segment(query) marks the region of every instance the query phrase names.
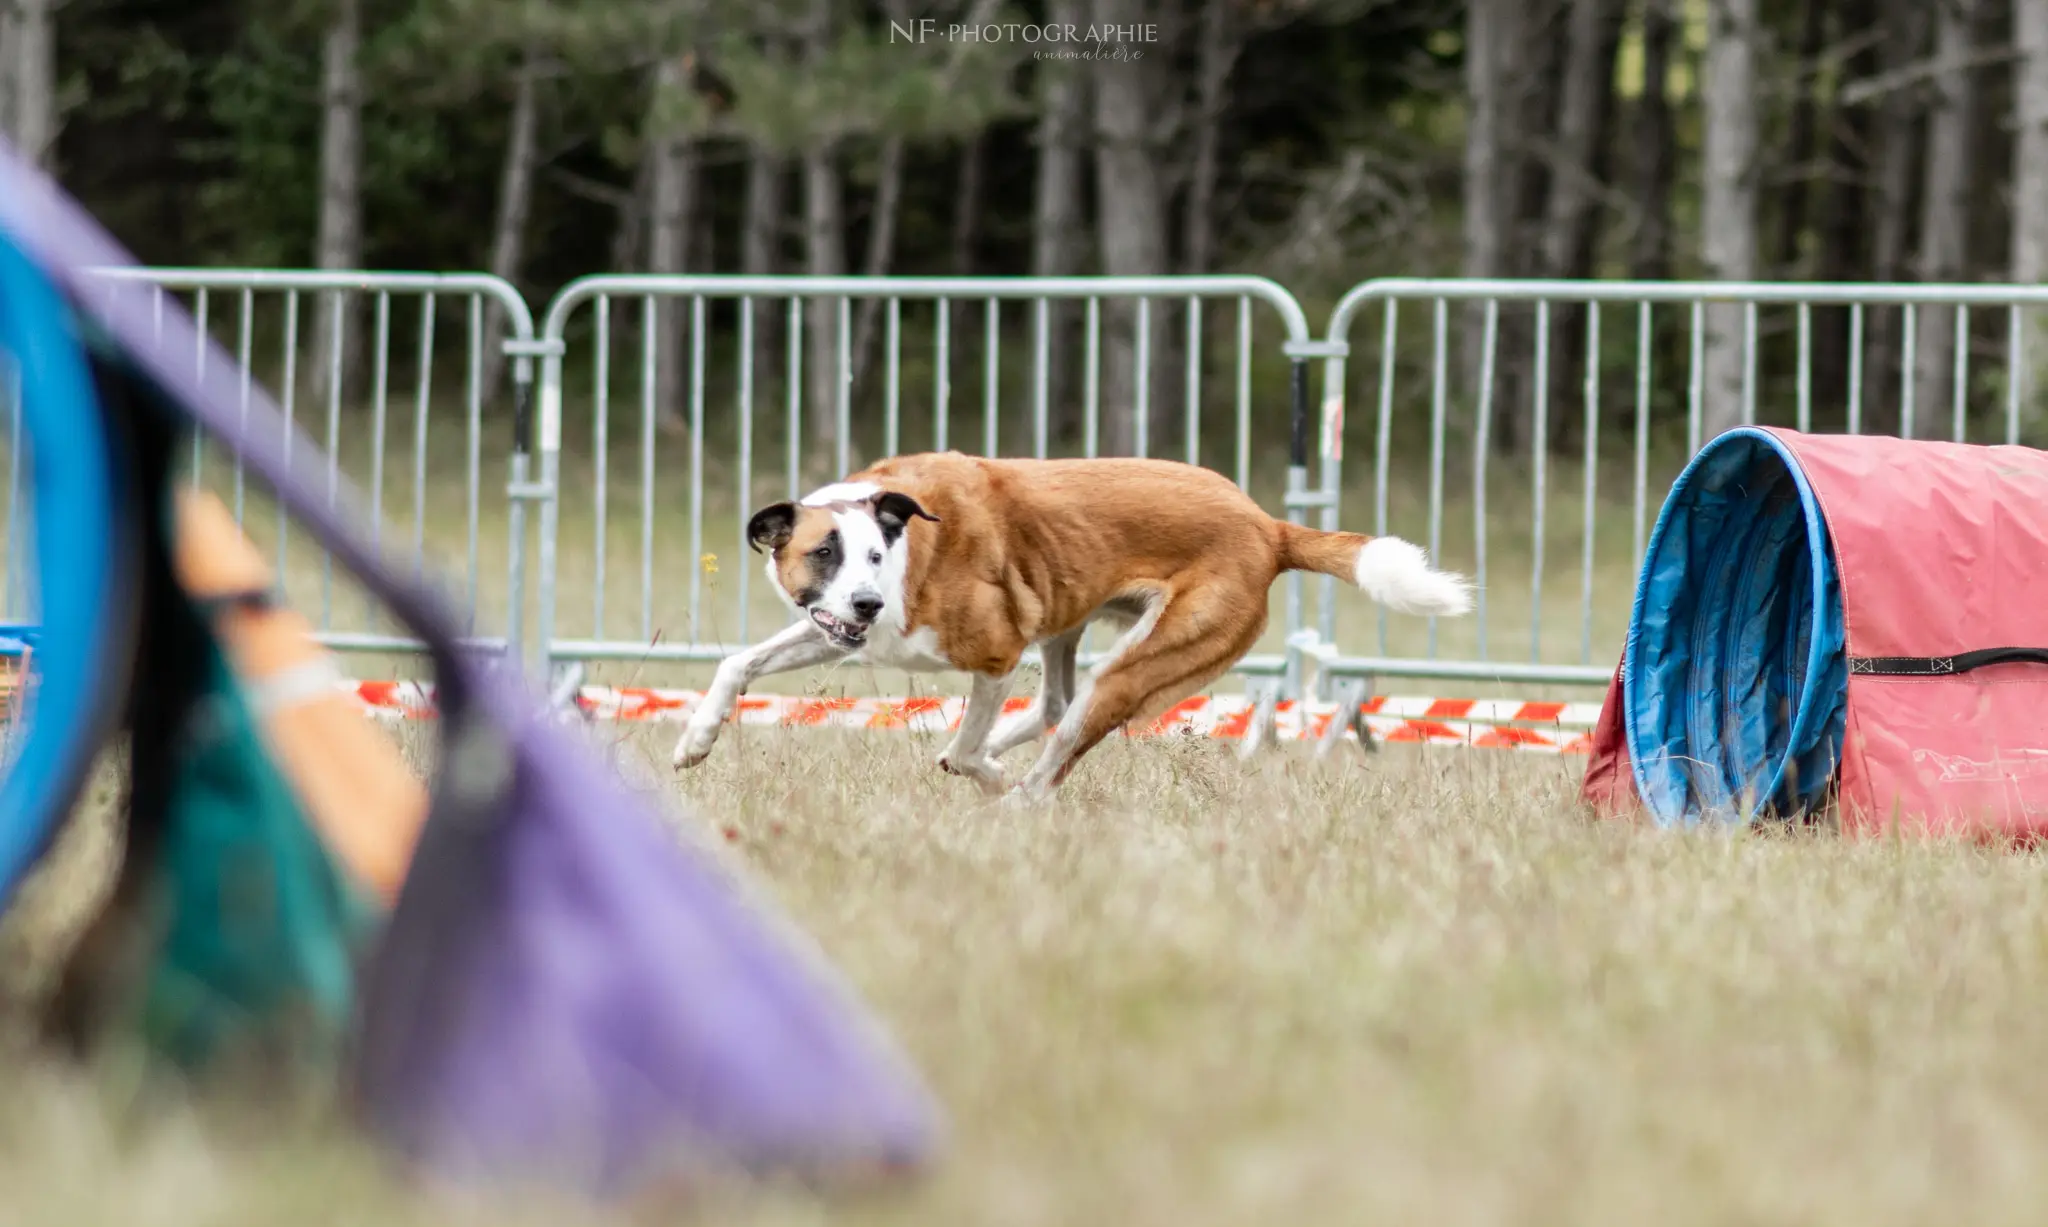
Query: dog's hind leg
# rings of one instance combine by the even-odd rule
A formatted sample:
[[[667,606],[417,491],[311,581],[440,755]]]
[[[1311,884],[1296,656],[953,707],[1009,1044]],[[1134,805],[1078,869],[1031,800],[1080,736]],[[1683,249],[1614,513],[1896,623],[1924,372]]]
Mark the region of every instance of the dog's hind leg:
[[[738,699],[753,682],[764,676],[801,669],[837,660],[847,655],[847,650],[836,645],[810,620],[794,623],[757,645],[726,658],[718,667],[713,684],[695,710],[673,752],[672,762],[677,769],[698,765],[709,755],[723,724]]]
[[[1000,676],[973,675],[972,686],[959,726],[952,741],[936,760],[941,770],[971,778],[989,795],[1000,794],[1004,785],[1003,770],[987,752],[988,740],[1007,698],[1015,676],[1014,672]]]
[[[1076,630],[1046,641],[1041,645],[1042,681],[1039,697],[1032,708],[1005,721],[997,728],[987,748],[988,758],[998,759],[1017,747],[1037,741],[1060,722],[1073,700],[1078,653],[1083,631]]]
[[[1155,618],[1142,619],[1074,700],[1035,764],[1020,781],[1014,793],[1023,802],[1043,800],[1062,783],[1080,757],[1117,728],[1158,715],[1223,674],[1256,644],[1265,624],[1263,593],[1237,594],[1218,586],[1192,583],[1168,599]]]

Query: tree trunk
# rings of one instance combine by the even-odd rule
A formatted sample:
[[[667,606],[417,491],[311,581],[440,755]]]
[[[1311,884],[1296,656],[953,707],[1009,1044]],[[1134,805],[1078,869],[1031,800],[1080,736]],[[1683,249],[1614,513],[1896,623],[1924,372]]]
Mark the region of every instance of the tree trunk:
[[[1572,0],[1568,25],[1566,63],[1543,236],[1543,265],[1546,276],[1567,279],[1592,278],[1600,217],[1599,194],[1607,175],[1607,131],[1612,110],[1615,63],[1623,14],[1618,0]],[[1580,400],[1586,359],[1587,313],[1583,303],[1559,303],[1555,312],[1560,349],[1554,362],[1551,404],[1560,426],[1583,422],[1585,412]],[[1567,446],[1575,436],[1573,428],[1550,431],[1552,445]]]
[[[525,241],[538,163],[537,141],[539,53],[531,46],[523,54],[514,85],[513,104],[491,246],[490,273],[517,286],[522,270]],[[501,353],[506,324],[502,310],[494,301],[485,308],[482,366],[482,401],[487,404],[494,402],[507,364]]]
[[[788,165],[781,155],[757,143],[749,150],[741,241],[741,270],[747,276],[770,276],[780,271],[784,231]],[[753,308],[754,353],[760,355],[775,355],[780,349],[787,306],[782,300],[756,299]],[[786,369],[781,362],[756,363],[755,388],[764,388],[763,379]]]
[[[838,389],[836,352],[838,299],[812,297],[805,322],[808,401],[809,437],[814,446],[807,463],[819,471],[836,470]],[[835,143],[828,139],[815,140],[804,154],[806,266],[810,276],[839,276],[845,271],[842,187]]]
[[[1525,23],[1518,45],[1521,54],[1511,57],[1507,75],[1510,83],[1511,216],[1507,257],[1517,276],[1541,276],[1544,270],[1547,212],[1553,181],[1559,177],[1554,167],[1554,142],[1561,115],[1570,24],[1563,19],[1572,0],[1523,0]]]
[[[1111,65],[1120,71],[1094,74],[1098,227],[1103,272],[1113,276],[1160,275],[1170,270],[1167,248],[1168,221],[1156,120],[1160,101],[1153,80],[1155,57]],[[1151,379],[1147,405],[1137,405],[1136,303],[1114,299],[1106,309],[1102,394],[1102,452],[1113,455],[1136,454],[1138,416],[1160,403],[1158,378]],[[1145,6],[1135,0],[1093,0],[1092,20],[1097,24],[1136,24],[1145,21]],[[1148,339],[1153,356],[1166,351],[1159,319],[1152,319]]]
[[[1944,0],[1937,8],[1935,62],[1957,65],[1937,73],[1928,121],[1917,276],[1924,282],[1953,282],[1965,277],[1969,266],[1968,236],[1974,195],[1984,189],[1974,181],[1979,89],[1976,70],[1966,63],[1977,51],[1977,30],[1984,0]],[[1958,393],[1953,381],[1956,311],[1948,307],[1921,307],[1917,312],[1915,370],[1916,432],[1923,437],[1947,437],[1953,397]]]
[[[1571,0],[1566,67],[1543,236],[1543,263],[1549,277],[1583,278],[1591,275],[1591,259],[1599,209],[1600,166],[1613,96],[1614,57],[1618,47],[1620,7],[1616,0]]]
[[[1838,104],[1832,109],[1828,155],[1830,185],[1826,215],[1818,220],[1821,234],[1817,280],[1837,284],[1868,275],[1866,259],[1869,217],[1873,106]],[[1841,407],[1843,426],[1847,424],[1850,310],[1844,306],[1817,308],[1814,322],[1815,406]],[[1880,18],[1876,0],[1842,0],[1838,10],[1843,31],[1875,29]],[[1874,75],[1880,68],[1876,43],[1865,40],[1844,63],[1844,78],[1852,82]]]
[[[1665,280],[1671,276],[1670,206],[1676,159],[1676,132],[1668,92],[1672,42],[1677,22],[1674,0],[1642,0],[1641,29],[1644,80],[1634,124],[1632,151],[1633,196],[1640,215],[1630,255],[1630,277],[1639,280]]]
[[[19,20],[13,0],[0,0],[0,138],[18,146],[15,125],[15,80],[18,69],[18,53]]]
[[[633,181],[625,196],[625,204],[619,209],[610,250],[611,265],[614,270],[625,271],[643,266],[653,175],[653,159],[643,157],[637,160]]]
[[[1823,50],[1828,0],[1803,0],[1802,25],[1795,80],[1795,93],[1787,140],[1790,176],[1783,185],[1774,258],[1775,276],[1786,279],[1800,279],[1809,196],[1812,190],[1816,154],[1819,66]]]
[[[903,182],[905,143],[901,137],[891,136],[883,140],[877,154],[877,178],[862,270],[865,277],[886,276],[893,261],[896,229],[899,217]],[[873,336],[884,300],[872,297],[861,300],[857,309],[852,362],[852,386],[857,390],[863,386],[873,345]]]
[[[838,138],[826,130],[812,134],[802,156],[804,190],[806,267],[809,275],[823,277],[844,275],[846,267],[843,191]],[[813,296],[805,318],[809,435],[812,446],[804,466],[814,474],[840,475],[835,446],[840,442],[837,419],[839,394],[837,317],[841,300]],[[820,69],[829,54],[835,5],[829,0],[812,0],[805,31],[805,56],[813,71]],[[827,128],[837,117],[828,115],[813,117],[816,124]]]
[[[1871,280],[1891,283],[1903,279],[1911,239],[1915,176],[1921,151],[1922,107],[1912,90],[1895,87],[1884,95],[1877,124],[1877,214],[1872,229]],[[1864,382],[1872,412],[1866,415],[1867,428],[1878,433],[1897,431],[1900,424],[1900,376],[1903,314],[1896,308],[1870,312],[1871,351]],[[1927,37],[1923,0],[1883,0],[1885,73],[1899,73],[1917,62]]]
[[[2017,285],[2040,285],[2048,281],[2048,0],[2014,0],[2015,38],[2021,57],[2015,68],[2016,131],[2013,152],[2013,205],[2010,279]],[[2023,313],[2025,361],[2014,374],[2021,379],[2021,404],[2030,418],[2039,415],[2044,372],[2048,372],[2048,317],[2038,310]]]
[[[1218,170],[1219,129],[1227,106],[1228,81],[1242,47],[1231,14],[1231,0],[1206,0],[1203,6],[1197,68],[1197,111],[1195,116],[1193,157],[1185,205],[1183,272],[1197,275],[1211,272],[1214,248],[1214,199]]]
[[[975,267],[975,255],[982,202],[982,189],[984,178],[984,139],[978,134],[962,147],[959,157],[956,199],[950,243],[950,269],[956,276],[971,276]]]
[[[676,275],[686,271],[698,168],[696,139],[684,132],[650,129],[643,158],[651,163],[649,197],[647,270],[654,275]],[[687,422],[683,360],[687,304],[685,299],[656,297],[655,302],[655,399],[658,415],[665,429],[675,429]],[[692,66],[689,56],[669,56],[657,66],[652,106],[659,112],[665,100],[688,88]]]
[[[1724,0],[1710,7],[1703,77],[1702,256],[1710,279],[1741,282],[1755,279],[1758,267],[1757,168],[1759,141],[1757,50],[1757,0]],[[1744,310],[1734,304],[1715,304],[1706,309],[1703,382],[1703,438],[1710,438],[1744,421]]]
[[[1040,109],[1036,132],[1037,157],[1032,275],[1069,276],[1080,272],[1083,217],[1081,194],[1087,80],[1071,61],[1039,61]],[[1070,304],[1056,300],[1048,306],[1047,399],[1050,431],[1070,440],[1082,431],[1083,409],[1073,376],[1077,318]],[[1050,23],[1077,26],[1087,19],[1081,0],[1052,0],[1047,13]]]
[[[41,167],[53,167],[58,126],[55,11],[61,0],[15,0],[17,9],[12,40],[14,47],[14,87],[13,120],[17,146],[23,155]]]
[[[1511,275],[1507,258],[1510,218],[1508,184],[1509,94],[1506,81],[1507,61],[1521,0],[1468,0],[1466,11],[1464,76],[1466,116],[1462,182],[1462,272],[1469,279],[1498,279]],[[1463,383],[1475,401],[1482,391],[1484,303],[1469,303],[1460,332]]]
[[[1563,20],[1569,0],[1524,0],[1513,42],[1507,44],[1508,223],[1504,259],[1511,277],[1539,277],[1545,274],[1546,220],[1552,184],[1559,176],[1551,165],[1562,102],[1569,23]],[[1494,408],[1495,437],[1504,451],[1528,453],[1535,445],[1538,401],[1535,366],[1535,307],[1503,307],[1498,336]],[[1553,372],[1569,364],[1556,360],[1566,345],[1558,325],[1569,317],[1568,303],[1552,306],[1549,353]],[[1552,397],[1547,419],[1554,422],[1565,408]]]
[[[323,107],[322,164],[316,264],[323,270],[357,269],[363,263],[360,136],[363,95],[357,60],[361,36],[360,0],[336,0],[324,42],[322,91]],[[321,297],[313,384],[321,401],[337,393],[346,399],[355,385],[360,343],[355,300],[348,295],[330,294]],[[329,385],[330,374],[337,361],[342,376],[338,390]],[[338,355],[332,346],[337,326],[343,338]]]
[[[876,184],[871,208],[862,271],[866,277],[884,277],[892,265],[903,184],[906,143],[903,136],[893,132],[884,136],[877,151]],[[864,384],[873,344],[873,336],[884,301],[878,298],[865,298],[858,303],[854,327],[850,396],[856,396]],[[892,23],[908,21],[911,13],[905,0],[885,0],[883,16]],[[945,77],[939,88],[945,89]]]

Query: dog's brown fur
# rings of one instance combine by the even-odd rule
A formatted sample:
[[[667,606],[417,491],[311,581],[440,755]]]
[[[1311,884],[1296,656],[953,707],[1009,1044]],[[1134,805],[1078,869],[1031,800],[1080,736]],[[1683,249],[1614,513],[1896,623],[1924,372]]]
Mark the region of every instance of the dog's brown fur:
[[[934,629],[941,654],[961,670],[991,676],[1008,675],[1032,645],[1079,628],[1106,606],[1128,602],[1134,615],[1163,597],[1156,625],[1098,676],[1074,759],[1121,725],[1150,719],[1217,678],[1253,648],[1266,626],[1269,589],[1284,570],[1309,570],[1351,580],[1357,552],[1370,538],[1352,533],[1323,533],[1274,519],[1225,477],[1211,470],[1163,460],[1005,461],[951,453],[893,457],[843,479],[909,494],[938,521],[912,520],[904,594],[908,629]],[[833,527],[828,509],[802,508],[789,546],[777,552],[778,566],[800,568],[803,551]]]
[[[1405,542],[1311,529],[1274,519],[1220,473],[1162,459],[996,460],[949,453],[894,457],[847,476],[804,501],[763,507],[749,524],[750,540],[771,551],[771,578],[810,619],[726,660],[677,744],[674,760],[679,769],[704,760],[736,698],[759,676],[828,662],[860,650],[872,664],[963,670],[978,679],[941,766],[998,791],[1003,784],[999,755],[1051,729],[1054,740],[1019,787],[1027,797],[1042,796],[1065,778],[1075,761],[1116,728],[1149,720],[1219,677],[1249,652],[1266,629],[1269,588],[1283,571],[1310,571],[1357,583],[1382,602],[1413,612],[1456,614],[1470,605],[1462,579],[1432,570],[1422,552]],[[1045,657],[1046,677],[1035,712],[991,734],[992,725],[1024,653],[1036,646]],[[1081,631],[1098,619],[1128,627],[1082,689],[1072,675]]]

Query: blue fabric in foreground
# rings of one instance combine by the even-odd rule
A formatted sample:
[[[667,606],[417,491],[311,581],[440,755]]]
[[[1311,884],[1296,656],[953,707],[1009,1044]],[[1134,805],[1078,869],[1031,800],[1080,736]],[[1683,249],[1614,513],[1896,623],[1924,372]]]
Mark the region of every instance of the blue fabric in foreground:
[[[1742,820],[1762,811],[1791,815],[1818,803],[1840,762],[1846,711],[1847,675],[1844,622],[1834,559],[1822,510],[1791,448],[1767,431],[1741,427],[1710,440],[1677,480],[1660,514],[1646,551],[1623,656],[1623,722],[1637,790],[1659,825],[1690,826],[1705,820]]]
[[[28,437],[36,555],[39,565],[43,628],[35,657],[39,679],[27,730],[0,783],[0,906],[5,903],[68,810],[74,788],[98,746],[100,731],[93,726],[106,698],[99,691],[107,668],[101,658],[114,620],[114,516],[118,494],[109,443],[84,354],[72,331],[68,305],[16,247],[0,234],[0,349],[12,355],[19,369],[23,420]]]

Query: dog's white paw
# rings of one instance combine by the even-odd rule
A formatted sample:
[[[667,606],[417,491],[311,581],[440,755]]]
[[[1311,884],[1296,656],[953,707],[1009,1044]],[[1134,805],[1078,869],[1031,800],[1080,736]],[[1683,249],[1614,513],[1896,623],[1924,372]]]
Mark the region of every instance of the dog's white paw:
[[[985,756],[965,757],[955,755],[949,751],[937,756],[937,765],[941,771],[971,779],[989,796],[996,796],[1004,792],[1005,778],[1001,766]]]
[[[693,720],[677,743],[672,756],[672,762],[675,769],[679,770],[697,766],[708,757],[718,737],[720,726],[716,723],[699,723]]]

